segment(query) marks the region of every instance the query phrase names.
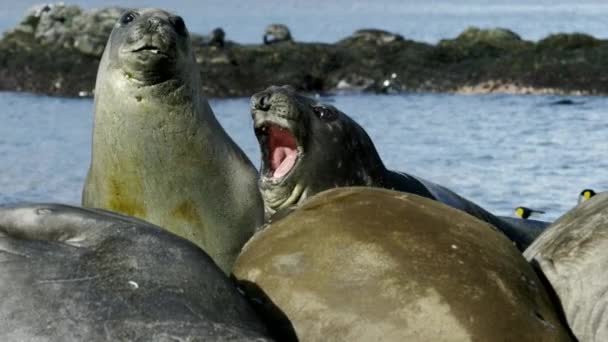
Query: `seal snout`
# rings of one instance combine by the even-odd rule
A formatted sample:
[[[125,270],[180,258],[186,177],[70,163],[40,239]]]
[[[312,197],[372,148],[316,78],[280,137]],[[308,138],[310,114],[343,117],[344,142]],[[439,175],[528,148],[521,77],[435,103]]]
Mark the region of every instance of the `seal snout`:
[[[268,111],[271,107],[271,100],[272,94],[266,91],[263,92],[259,93],[258,93],[252,96],[251,103],[251,108],[255,110]]]
[[[263,181],[269,181],[275,183],[279,183],[283,181],[297,168],[303,149],[296,131],[298,126],[297,105],[293,88],[289,87],[271,87],[266,90],[253,95],[251,99],[251,111],[254,123],[255,134],[259,142],[262,156],[261,172]]]

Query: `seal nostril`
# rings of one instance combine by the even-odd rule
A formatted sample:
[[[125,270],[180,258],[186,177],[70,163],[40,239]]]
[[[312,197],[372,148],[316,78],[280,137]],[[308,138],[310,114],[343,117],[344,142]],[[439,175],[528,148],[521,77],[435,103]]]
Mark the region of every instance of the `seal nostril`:
[[[146,22],[146,29],[149,31],[155,31],[161,24],[162,23],[160,18],[154,17],[150,17]]]
[[[270,109],[271,106],[270,101],[271,94],[267,93],[265,93],[260,96],[258,96],[254,106],[257,109],[266,111]]]

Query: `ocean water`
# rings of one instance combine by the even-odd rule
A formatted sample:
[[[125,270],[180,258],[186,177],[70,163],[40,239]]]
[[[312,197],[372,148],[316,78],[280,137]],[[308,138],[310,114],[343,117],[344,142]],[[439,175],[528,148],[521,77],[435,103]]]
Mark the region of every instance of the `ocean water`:
[[[516,206],[523,205],[546,211],[539,219],[553,220],[576,204],[578,192],[585,188],[608,190],[608,137],[608,97],[570,97],[574,105],[554,105],[564,97],[551,96],[471,95],[425,94],[381,95],[351,94],[324,98],[359,121],[368,131],[388,167],[416,175],[446,186],[497,214],[510,216]],[[259,43],[265,24],[279,21],[290,26],[296,40],[334,42],[363,27],[376,27],[398,32],[409,38],[431,42],[447,37],[453,37],[470,25],[510,28],[527,39],[539,39],[553,32],[584,32],[599,37],[608,37],[608,3],[604,1],[522,0],[500,1],[483,0],[443,1],[368,1],[268,0],[262,1],[210,0],[206,1],[180,0],[165,2],[160,0],[111,2],[78,0],[71,2],[88,8],[118,5],[129,7],[155,6],[172,10],[184,16],[190,31],[204,33],[219,25],[226,30],[228,38],[243,43]],[[69,99],[5,92],[0,94],[0,204],[33,201],[79,203],[81,189],[89,162],[93,111],[92,99]],[[255,163],[259,166],[259,153],[248,113],[248,98],[210,100],[221,123]],[[15,2],[0,0],[0,30],[7,30],[19,21],[26,9],[37,2],[30,0]]]
[[[497,214],[512,215],[515,206],[524,205],[547,212],[538,218],[550,220],[556,218],[576,204],[578,192],[587,187],[602,190],[608,189],[608,179],[605,171],[608,167],[607,115],[608,97],[575,97],[573,105],[554,105],[561,97],[549,96],[404,94],[400,95],[344,95],[322,98],[354,117],[369,133],[386,165],[390,168],[407,172],[446,186]],[[91,99],[65,99],[13,93],[0,93],[0,187],[0,204],[28,201],[60,202],[78,204],[90,157],[93,104]],[[260,162],[259,148],[253,132],[248,98],[211,100],[211,105],[221,123],[257,166]]]

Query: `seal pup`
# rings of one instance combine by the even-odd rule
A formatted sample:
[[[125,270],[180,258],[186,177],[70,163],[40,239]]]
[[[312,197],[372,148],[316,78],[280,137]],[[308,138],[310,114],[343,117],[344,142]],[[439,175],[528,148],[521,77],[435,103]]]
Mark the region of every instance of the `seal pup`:
[[[263,37],[263,41],[265,45],[268,45],[285,42],[292,42],[293,40],[289,29],[286,25],[282,24],[271,24],[266,27]]]
[[[117,22],[111,34],[99,66],[95,92],[95,109],[91,164],[84,187],[82,204],[87,207],[107,209],[144,219],[190,240],[205,250],[225,272],[229,273],[233,262],[242,246],[263,222],[263,203],[257,187],[257,171],[243,152],[233,141],[220,125],[202,92],[200,74],[193,55],[188,31],[182,18],[159,9],[140,9],[126,12]]]
[[[608,193],[600,193],[566,213],[545,230],[524,253],[524,257],[534,266],[552,288],[562,307],[569,326],[579,341],[608,341],[608,276],[606,270],[608,263]]]
[[[376,188],[362,187],[332,189],[315,195],[282,219],[273,222],[249,241],[235,263],[234,274],[276,339],[283,341],[571,341],[568,331],[542,283],[521,254],[505,236],[480,220],[448,206],[416,195]]]
[[[498,218],[477,205],[446,188],[415,176],[389,170],[385,167],[372,141],[363,128],[348,116],[334,107],[299,94],[290,86],[273,87],[252,96],[251,102],[254,130],[259,142],[262,156],[259,184],[268,218],[278,211],[303,202],[306,198],[324,190],[335,187],[354,186],[368,186],[385,188],[415,194],[436,200],[466,212],[491,224],[505,233],[523,251],[538,234],[538,230],[530,229],[525,220],[520,220],[519,226]]]
[[[199,339],[206,341],[267,341],[266,328],[237,288],[208,255],[192,243],[147,222],[108,211],[53,204],[36,204],[0,208],[0,320],[0,341],[158,341]]]

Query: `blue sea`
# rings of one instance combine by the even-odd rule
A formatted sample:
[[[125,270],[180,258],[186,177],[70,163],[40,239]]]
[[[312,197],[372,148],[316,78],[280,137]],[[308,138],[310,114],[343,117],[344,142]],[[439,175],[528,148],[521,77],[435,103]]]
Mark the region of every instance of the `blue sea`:
[[[539,219],[553,220],[575,205],[580,191],[585,188],[608,190],[608,146],[608,97],[570,97],[541,95],[498,95],[403,94],[390,95],[348,94],[322,98],[352,116],[366,128],[388,167],[413,174],[446,186],[499,215],[512,215],[514,207],[522,205],[546,211]],[[497,1],[485,0],[443,1],[357,1],[277,0],[259,1],[211,0],[202,2],[183,0],[167,2],[156,0],[143,2],[126,0],[122,2],[84,1],[70,2],[88,8],[118,5],[125,7],[161,7],[182,14],[191,32],[206,33],[218,25],[225,29],[228,39],[243,43],[260,43],[264,26],[276,22],[288,24],[296,40],[334,42],[360,28],[369,27],[380,28],[400,33],[408,38],[434,43],[440,39],[454,37],[468,26],[505,27],[518,33],[525,39],[536,40],[554,32],[585,32],[601,38],[608,38],[608,1]],[[33,201],[79,204],[81,189],[90,159],[93,100],[58,98],[21,93],[0,92],[0,204]],[[247,98],[211,99],[211,104],[221,123],[255,163],[259,166],[259,151],[251,126]],[[0,0],[0,30],[5,31],[16,25],[28,7],[38,2],[28,0],[17,3]],[[571,105],[557,105],[559,100],[570,99]]]

